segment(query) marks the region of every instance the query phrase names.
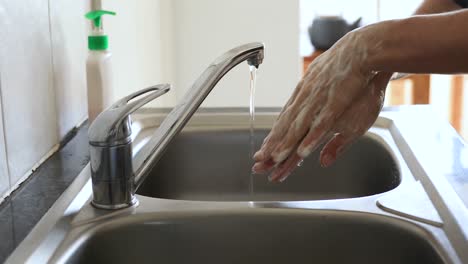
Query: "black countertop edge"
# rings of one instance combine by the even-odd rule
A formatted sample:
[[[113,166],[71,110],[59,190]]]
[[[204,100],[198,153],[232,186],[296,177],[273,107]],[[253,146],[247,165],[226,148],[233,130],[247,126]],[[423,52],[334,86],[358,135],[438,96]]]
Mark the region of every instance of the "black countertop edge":
[[[58,151],[49,158],[33,172],[31,176],[24,182],[9,196],[5,200],[0,206],[0,237],[2,241],[0,244],[0,263],[3,263],[14,250],[20,244],[33,228],[74,180],[89,162],[88,141],[88,126],[85,122],[83,125],[74,129],[64,138]]]

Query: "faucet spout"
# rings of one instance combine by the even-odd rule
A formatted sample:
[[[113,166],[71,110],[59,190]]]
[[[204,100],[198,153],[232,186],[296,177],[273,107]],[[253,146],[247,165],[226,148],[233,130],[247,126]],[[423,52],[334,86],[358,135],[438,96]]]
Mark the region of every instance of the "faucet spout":
[[[194,83],[181,100],[168,115],[155,132],[149,141],[133,159],[133,166],[135,169],[135,187],[138,188],[144,180],[151,169],[161,157],[165,149],[172,140],[182,129],[223,76],[236,66],[246,60],[249,65],[257,67],[263,62],[264,54],[264,44],[256,42],[242,45],[228,51],[219,57],[209,65]]]
[[[260,43],[250,43],[232,49],[216,59],[200,76],[181,100],[168,115],[158,128],[144,147],[133,157],[133,152],[131,138],[131,123],[130,114],[150,101],[166,93],[170,88],[169,84],[158,85],[139,91],[120,100],[108,109],[99,115],[91,125],[88,133],[89,137],[91,174],[93,189],[93,198],[92,203],[95,207],[103,209],[118,209],[131,206],[136,203],[135,192],[152,168],[161,157],[165,150],[172,140],[182,129],[222,77],[238,64],[246,60],[249,65],[257,67],[263,62],[264,52],[264,45]]]

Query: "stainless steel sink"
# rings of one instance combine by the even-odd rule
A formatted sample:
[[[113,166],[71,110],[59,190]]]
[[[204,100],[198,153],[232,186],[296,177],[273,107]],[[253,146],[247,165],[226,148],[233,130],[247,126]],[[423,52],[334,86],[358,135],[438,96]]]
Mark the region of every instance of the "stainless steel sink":
[[[398,186],[400,182],[400,175],[397,163],[387,148],[374,138],[369,136],[365,136],[358,140],[352,147],[332,168],[323,169],[318,162],[319,150],[310,155],[296,171],[282,184],[270,183],[264,175],[251,175],[252,160],[250,156],[250,130],[241,128],[221,129],[212,128],[208,130],[203,128],[183,132],[178,135],[137,192],[142,195],[153,197],[172,199],[218,201],[246,201],[250,200],[261,201],[276,201],[319,200],[368,196],[388,191]],[[260,129],[255,132],[255,142],[261,143],[270,130]]]
[[[203,263],[256,263],[260,264],[291,263],[368,263],[393,264],[444,263],[433,243],[434,239],[427,232],[415,225],[401,220],[361,213],[322,211],[260,209],[254,212],[250,210],[231,210],[227,212],[197,212],[146,214],[121,218],[96,225],[77,236],[70,255],[66,250],[62,256],[56,256],[60,262],[71,263]]]
[[[444,183],[444,178],[427,170],[413,153],[406,141],[408,134],[402,133],[400,122],[407,119],[404,113],[383,113],[366,135],[359,139],[332,168],[324,169],[319,166],[316,153],[312,154],[288,180],[280,184],[270,183],[265,175],[254,175],[251,193],[249,126],[247,113],[233,109],[216,109],[201,112],[194,116],[181,133],[171,144],[138,191],[136,197],[140,204],[123,209],[111,211],[94,208],[90,203],[92,192],[89,166],[85,168],[72,185],[7,261],[9,263],[283,263],[468,263],[468,228],[463,223],[468,222],[468,210],[457,200],[455,192]],[[147,110],[133,116],[134,139],[133,151],[137,154],[164,118],[164,112]],[[255,141],[259,145],[279,112],[266,109],[257,111]]]

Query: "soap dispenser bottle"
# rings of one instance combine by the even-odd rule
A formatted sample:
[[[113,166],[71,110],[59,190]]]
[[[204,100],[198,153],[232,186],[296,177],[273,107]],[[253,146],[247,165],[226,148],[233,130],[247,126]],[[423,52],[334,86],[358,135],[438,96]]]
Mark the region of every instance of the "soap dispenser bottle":
[[[113,81],[111,58],[112,55],[108,48],[108,36],[104,33],[102,21],[102,15],[115,15],[115,12],[100,10],[93,10],[84,16],[92,22],[92,29],[91,34],[88,38],[88,45],[89,53],[86,64],[87,82],[88,110],[88,119],[90,124],[104,109],[109,107],[112,103]]]

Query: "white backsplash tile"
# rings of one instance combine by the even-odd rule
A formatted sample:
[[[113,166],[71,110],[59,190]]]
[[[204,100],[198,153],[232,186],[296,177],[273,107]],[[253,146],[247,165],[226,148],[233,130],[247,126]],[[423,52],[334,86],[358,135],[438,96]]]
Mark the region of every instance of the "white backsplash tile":
[[[84,17],[85,13],[90,9],[88,1],[64,0],[50,0],[50,9],[53,62],[55,97],[57,108],[57,114],[59,134],[61,138],[87,116],[86,68],[87,46],[87,40],[88,30],[86,21]]]
[[[52,76],[51,51],[48,8],[48,1],[26,0],[19,1],[0,1],[0,71],[2,75],[2,87],[4,124],[6,128],[6,145],[10,175],[12,185],[22,177],[43,157],[59,142],[59,132],[57,126],[55,95]]]

